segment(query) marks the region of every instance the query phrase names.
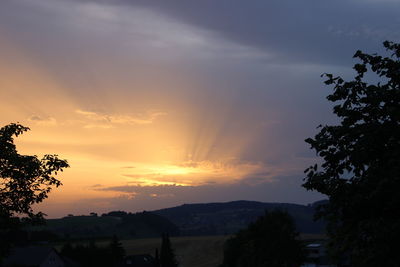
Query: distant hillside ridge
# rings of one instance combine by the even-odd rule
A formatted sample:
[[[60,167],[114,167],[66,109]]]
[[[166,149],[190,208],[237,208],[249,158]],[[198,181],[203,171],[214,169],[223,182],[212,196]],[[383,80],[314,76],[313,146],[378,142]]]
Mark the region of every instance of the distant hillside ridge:
[[[204,236],[233,234],[240,230],[245,228],[268,210],[278,209],[287,211],[294,219],[299,233],[312,234],[324,234],[325,222],[315,222],[313,218],[317,206],[327,201],[320,201],[307,205],[284,203],[268,203],[241,200],[224,203],[210,203],[188,204],[159,210],[130,213],[123,211],[111,211],[100,216],[96,214],[75,216],[71,215],[58,219],[47,219],[45,225],[30,227],[26,230],[31,232],[30,236],[40,241],[61,239],[69,240],[109,238],[115,235],[122,239],[128,239],[160,237],[162,233],[168,233],[172,236]]]
[[[74,216],[70,215],[59,219],[47,219],[45,225],[32,227],[28,230],[35,232],[39,232],[43,231],[55,234],[62,239],[73,239],[109,238],[116,234],[120,238],[124,239],[139,238],[159,237],[166,232],[173,236],[179,235],[179,228],[167,218],[150,212],[129,213],[122,211],[114,211],[98,216],[94,213],[87,216]]]
[[[185,204],[180,206],[152,211],[154,213],[167,218],[180,228],[181,235],[195,236],[198,235],[215,235],[232,234],[246,227],[252,222],[265,213],[265,210],[273,210],[278,209],[286,211],[293,217],[298,231],[302,233],[320,234],[325,232],[325,223],[320,221],[314,221],[315,208],[326,201],[319,201],[308,205],[304,205],[287,203],[268,203],[253,201],[240,200],[231,202],[219,203],[211,203]]]

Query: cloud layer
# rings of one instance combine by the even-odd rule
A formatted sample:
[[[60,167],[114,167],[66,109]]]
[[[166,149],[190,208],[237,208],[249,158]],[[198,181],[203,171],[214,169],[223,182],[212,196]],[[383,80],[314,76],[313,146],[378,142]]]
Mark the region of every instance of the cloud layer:
[[[193,202],[222,201],[237,199],[306,203],[323,197],[301,189],[304,168],[318,160],[302,140],[315,134],[317,124],[336,122],[325,99],[330,89],[324,89],[320,74],[326,72],[351,77],[352,56],[358,48],[368,52],[383,52],[381,44],[384,40],[400,41],[399,19],[400,3],[396,1],[379,1],[341,0],[332,2],[308,0],[233,2],[229,0],[148,1],[54,0],[5,0],[0,3],[0,119],[1,125],[18,121],[31,127],[33,131],[19,138],[18,145],[21,151],[28,154],[56,153],[68,159],[72,166],[62,177],[64,186],[40,207],[52,216],[60,216],[68,212],[104,211],[111,209],[141,210]]]

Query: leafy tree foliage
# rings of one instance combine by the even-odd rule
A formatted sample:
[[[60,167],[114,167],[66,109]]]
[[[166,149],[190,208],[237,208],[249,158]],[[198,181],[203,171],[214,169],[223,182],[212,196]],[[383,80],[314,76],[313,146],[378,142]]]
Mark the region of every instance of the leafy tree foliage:
[[[334,92],[326,98],[330,101],[336,103],[333,110],[340,120],[340,124],[320,126],[321,130],[315,137],[306,140],[322,159],[322,165],[316,164],[305,170],[306,175],[304,187],[310,190],[315,190],[329,196],[329,202],[320,207],[318,215],[328,221],[328,232],[331,238],[331,250],[335,256],[348,254],[353,266],[399,266],[400,255],[394,245],[400,240],[400,79],[400,44],[385,41],[384,46],[391,55],[386,57],[375,54],[366,54],[358,50],[354,56],[360,60],[354,67],[357,74],[353,80],[345,81],[340,77],[335,77],[331,74],[326,74],[326,85],[334,85]]]
[[[163,267],[177,267],[178,265],[174,251],[172,248],[168,233],[162,235],[162,240],[160,256],[160,266]]]
[[[80,266],[87,267],[97,266],[102,267],[116,266],[122,261],[125,254],[125,251],[118,239],[114,236],[109,245],[104,247],[100,247],[92,240],[88,245],[78,244],[74,246],[70,242],[65,243],[61,250],[61,254],[76,262],[80,264]]]
[[[43,201],[54,186],[57,187],[62,183],[54,177],[60,171],[69,166],[66,160],[61,160],[55,155],[45,155],[41,160],[36,156],[22,155],[17,152],[14,142],[14,138],[29,130],[30,129],[19,124],[12,123],[1,128],[0,131],[0,239],[2,239],[0,246],[0,256],[3,246],[8,244],[12,240],[7,240],[8,233],[12,230],[19,227],[21,222],[18,216],[24,216],[32,222],[42,219],[44,214],[40,212],[36,213],[32,210],[32,205]]]
[[[291,267],[300,266],[303,262],[305,258],[305,254],[302,242],[297,239],[297,234],[292,217],[286,212],[277,210],[270,212],[266,212],[264,216],[259,217],[257,221],[249,225],[247,229],[242,230],[226,242],[225,246],[223,263],[221,267]]]

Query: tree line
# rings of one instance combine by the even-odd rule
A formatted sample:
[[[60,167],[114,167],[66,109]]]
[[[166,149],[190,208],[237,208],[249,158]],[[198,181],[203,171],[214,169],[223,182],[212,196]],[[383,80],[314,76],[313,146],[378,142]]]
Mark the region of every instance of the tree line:
[[[78,243],[74,245],[70,242],[66,242],[60,250],[60,254],[67,260],[71,260],[76,264],[82,267],[89,267],[96,266],[100,267],[119,266],[124,266],[126,252],[120,240],[114,235],[112,239],[107,246],[98,246],[93,239],[87,244]],[[155,255],[151,262],[149,262],[149,266],[156,267],[178,267],[178,262],[175,253],[172,247],[168,233],[164,233],[161,238],[160,254],[158,248],[155,249]]]

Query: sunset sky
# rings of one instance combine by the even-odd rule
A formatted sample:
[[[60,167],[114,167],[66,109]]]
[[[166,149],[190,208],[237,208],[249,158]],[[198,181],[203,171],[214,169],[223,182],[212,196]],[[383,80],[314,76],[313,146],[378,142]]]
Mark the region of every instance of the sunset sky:
[[[116,210],[139,211],[169,207],[186,203],[231,201],[241,199],[274,202],[310,203],[325,197],[301,188],[304,169],[318,160],[303,139],[316,135],[318,124],[334,123],[331,106],[325,99],[332,89],[323,85],[322,73],[327,72],[352,78],[353,53],[359,49],[369,53],[382,52],[382,41],[400,41],[400,0],[257,0],[245,1],[221,0],[0,0],[0,127],[12,122],[18,122],[32,129],[16,140],[18,151],[24,154],[56,154],[68,160],[71,167],[58,176],[63,183],[38,208],[52,217]]]

